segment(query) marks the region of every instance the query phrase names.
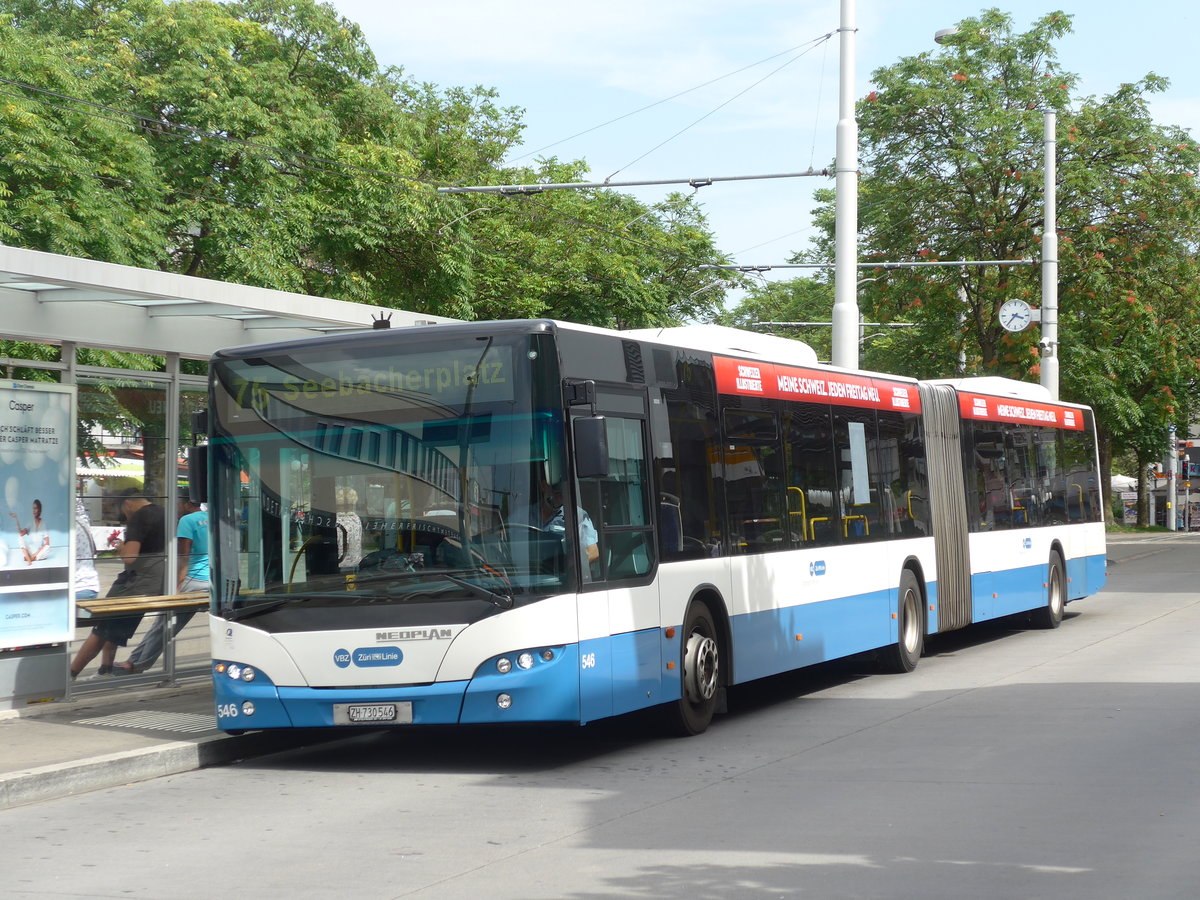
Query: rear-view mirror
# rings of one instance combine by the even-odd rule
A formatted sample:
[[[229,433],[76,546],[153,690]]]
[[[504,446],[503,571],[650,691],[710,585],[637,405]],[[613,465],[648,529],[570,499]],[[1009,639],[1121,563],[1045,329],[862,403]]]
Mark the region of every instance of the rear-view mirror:
[[[208,499],[208,444],[191,446],[188,451],[188,483],[189,497],[193,503],[206,503]]]
[[[602,415],[575,418],[573,425],[576,475],[580,478],[593,478],[604,477],[609,474],[609,457],[605,419]]]

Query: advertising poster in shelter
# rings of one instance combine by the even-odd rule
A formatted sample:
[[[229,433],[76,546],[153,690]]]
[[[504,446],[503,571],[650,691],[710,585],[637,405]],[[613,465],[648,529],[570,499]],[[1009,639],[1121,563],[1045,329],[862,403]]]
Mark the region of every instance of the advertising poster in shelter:
[[[73,386],[9,381],[0,383],[0,609],[0,650],[68,641],[73,637],[72,581],[73,559],[72,524],[73,498],[75,391]]]

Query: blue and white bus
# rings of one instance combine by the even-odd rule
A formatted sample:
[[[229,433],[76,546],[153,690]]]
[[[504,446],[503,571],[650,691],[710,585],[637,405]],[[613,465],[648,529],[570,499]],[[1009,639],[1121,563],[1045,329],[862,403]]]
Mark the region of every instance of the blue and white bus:
[[[926,636],[1015,613],[1055,628],[1066,605],[1104,585],[1105,541],[1093,416],[1086,407],[1054,402],[1040,386],[989,378],[928,383],[825,366],[800,342],[712,327],[619,332],[545,320],[454,324],[365,332],[219,352],[211,368],[208,465],[214,595],[210,620],[218,723],[225,730],[328,726],[590,721],[655,706],[679,733],[701,733],[724,704],[727,686],[874,649],[886,668],[904,673],[918,664]]]

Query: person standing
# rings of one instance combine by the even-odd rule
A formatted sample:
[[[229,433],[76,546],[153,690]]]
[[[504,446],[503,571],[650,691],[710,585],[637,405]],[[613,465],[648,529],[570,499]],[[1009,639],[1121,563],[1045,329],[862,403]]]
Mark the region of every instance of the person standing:
[[[95,564],[96,549],[90,526],[90,520],[82,498],[77,496],[76,503],[75,538],[76,560],[74,586],[76,599],[91,599],[99,596],[100,580]]]
[[[179,502],[180,517],[177,529],[178,562],[176,588],[178,593],[208,592],[211,580],[209,559],[208,514],[198,503],[185,499]],[[114,673],[138,674],[151,667],[157,660],[164,648],[168,613],[161,614],[127,660],[114,664]],[[171,637],[176,636],[194,616],[195,610],[175,614]]]
[[[122,494],[121,519],[126,523],[125,540],[115,548],[125,567],[106,595],[110,597],[163,595],[166,581],[165,548],[165,518],[163,508],[141,495],[135,487]],[[85,666],[99,654],[101,658],[98,675],[112,674],[118,646],[125,646],[140,624],[145,613],[138,613],[101,620],[84,641],[71,664],[71,678],[77,677]]]

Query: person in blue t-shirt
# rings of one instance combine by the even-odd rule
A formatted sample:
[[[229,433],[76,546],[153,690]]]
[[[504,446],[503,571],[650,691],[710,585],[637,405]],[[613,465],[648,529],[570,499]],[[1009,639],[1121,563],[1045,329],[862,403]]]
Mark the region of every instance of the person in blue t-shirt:
[[[210,588],[211,579],[209,559],[208,512],[189,499],[179,501],[180,518],[177,527],[178,565],[176,587],[177,593],[207,592]],[[114,664],[114,673],[137,674],[151,667],[162,653],[164,647],[167,615],[162,613],[126,661]],[[176,614],[171,636],[177,635],[188,623],[195,614],[194,610]]]
[[[560,481],[552,485],[543,479],[539,485],[539,504],[537,525],[544,531],[562,533],[566,532],[564,504],[564,484]],[[579,541],[581,560],[584,564],[585,577],[590,565],[599,559],[598,533],[587,511],[582,506],[577,506],[576,510],[579,529]]]

